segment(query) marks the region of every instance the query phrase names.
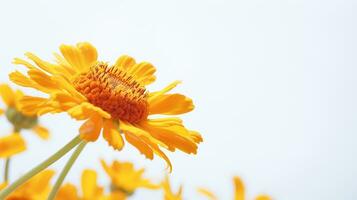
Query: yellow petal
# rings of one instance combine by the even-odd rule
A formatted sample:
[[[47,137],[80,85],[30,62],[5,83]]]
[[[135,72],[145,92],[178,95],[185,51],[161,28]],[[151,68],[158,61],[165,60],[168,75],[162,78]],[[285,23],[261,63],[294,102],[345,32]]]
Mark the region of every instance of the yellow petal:
[[[164,152],[161,151],[158,145],[159,145],[166,148],[166,145],[160,141],[152,137],[149,133],[144,130],[134,126],[124,121],[120,121],[119,126],[121,131],[122,130],[124,132],[128,132],[136,135],[142,139],[146,144],[150,146],[154,153],[165,160],[167,164],[170,171],[171,173],[172,169],[172,165],[169,159]]]
[[[189,112],[195,108],[191,99],[183,95],[179,94],[163,94],[165,95],[161,95],[154,99],[154,101],[149,101],[149,110],[150,114],[161,114],[172,115],[181,114]]]
[[[147,85],[153,82],[156,78],[154,74],[156,71],[155,67],[150,63],[146,62],[143,62],[136,64],[135,59],[129,56],[125,55],[123,55],[116,60],[115,66],[125,71],[134,77],[136,81],[137,81],[143,85]]]
[[[37,69],[33,69],[28,71],[28,74],[30,78],[31,79],[43,87],[50,89],[56,90],[59,86],[56,81],[53,80],[52,77],[41,71]]]
[[[79,130],[81,138],[87,141],[93,141],[97,140],[98,137],[102,128],[102,119],[100,116],[96,115],[95,115],[91,117],[84,123],[83,123]]]
[[[2,98],[4,102],[7,106],[14,106],[15,104],[15,98],[14,100],[15,95],[13,90],[6,84],[1,84],[0,87],[0,95]]]
[[[4,114],[4,110],[2,109],[0,109],[0,116]]]
[[[47,140],[49,137],[49,133],[48,129],[42,126],[38,125],[34,127],[33,130],[40,138],[45,139]]]
[[[233,178],[234,186],[234,200],[244,200],[245,198],[245,190],[244,185],[242,181],[239,177],[237,177],[237,176]]]
[[[125,55],[124,55],[120,57],[116,60],[115,66],[125,70],[129,70],[130,68],[136,64],[136,63],[135,59],[129,56]]]
[[[50,73],[51,74],[55,74],[55,70],[54,70],[56,66],[54,64],[44,61],[35,55],[29,52],[28,51],[25,55],[31,60],[35,63],[36,63],[37,66],[46,72]],[[37,70],[37,67],[36,68]]]
[[[104,120],[103,127],[103,136],[108,143],[116,150],[120,150],[123,148],[124,144],[123,138],[122,137],[117,126],[115,126],[112,120]]]
[[[175,81],[173,82],[161,90],[156,92],[149,93],[148,103],[149,102],[153,102],[162,95],[163,95],[170,91],[174,88],[179,84],[182,82],[180,81]]]
[[[52,102],[45,98],[28,96],[24,96],[19,102],[20,105],[19,105],[21,112],[22,112],[27,115],[31,116],[36,115],[42,115],[49,112],[56,112],[57,110],[55,106],[53,106]]]
[[[79,198],[78,196],[76,187],[73,185],[68,183],[61,186],[61,187],[58,192],[56,196],[55,200],[78,200]]]
[[[210,191],[207,189],[203,188],[199,188],[197,189],[198,193],[199,193],[205,196],[210,200],[218,200],[218,199],[215,194],[214,194]]]
[[[75,46],[69,45],[62,45],[60,46],[60,50],[62,54],[66,60],[76,71],[80,73],[84,73],[88,71],[93,64],[97,59],[97,51],[94,46],[93,47],[90,43],[84,42],[83,43],[79,43]]]
[[[147,157],[145,158],[152,159],[153,159],[153,152],[149,145],[148,145],[141,139],[137,136],[129,132],[124,132],[126,140],[131,144],[137,148],[140,152],[141,153]]]
[[[148,132],[155,138],[166,144],[170,148],[168,149],[173,151],[176,147],[177,148],[189,154],[191,153],[196,154],[197,150],[197,143],[193,139],[189,131],[182,124],[178,124],[178,121],[174,118],[164,118],[159,120],[149,120],[141,122],[140,125],[142,128]]]
[[[87,169],[83,171],[81,181],[82,190],[84,199],[93,199],[94,197],[98,197],[103,191],[103,189],[98,186],[97,185],[97,173],[93,170],[91,170]]]
[[[271,197],[270,197],[267,195],[260,195],[255,198],[257,200],[272,200]]]
[[[19,134],[16,133],[0,138],[0,158],[6,158],[19,153],[27,149],[26,148],[26,147],[24,139],[19,135]]]
[[[145,62],[140,63],[136,64],[130,68],[129,73],[133,75],[136,79],[139,82],[144,85],[148,85],[156,80],[155,74],[156,70],[156,69],[151,63]]]
[[[74,118],[78,120],[81,120],[86,119],[93,115],[99,115],[104,118],[106,119],[110,119],[111,117],[111,115],[100,108],[91,104],[87,102],[84,102],[79,105],[68,110],[67,112]]]

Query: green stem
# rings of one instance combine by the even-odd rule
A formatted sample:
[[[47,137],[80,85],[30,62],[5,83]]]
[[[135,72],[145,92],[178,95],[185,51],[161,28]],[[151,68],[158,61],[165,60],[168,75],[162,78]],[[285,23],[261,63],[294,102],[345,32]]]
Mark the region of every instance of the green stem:
[[[60,174],[47,199],[48,200],[52,200],[54,199],[56,195],[58,190],[63,182],[66,176],[79,155],[82,151],[87,143],[84,141],[82,142],[81,142],[71,156],[67,162],[65,166],[62,170]]]
[[[9,158],[8,157],[5,161],[4,174],[4,182],[8,182],[9,177],[9,173],[10,163],[11,159]]]
[[[10,185],[0,192],[0,199],[3,199],[16,189],[18,187],[24,183],[35,175],[42,171],[62,157],[72,149],[79,144],[82,140],[79,136],[77,136],[51,156],[41,163],[25,174],[21,177],[19,178]]]
[[[9,181],[9,177],[10,165],[11,157],[7,157],[9,158],[6,158],[5,162],[4,173],[4,182],[8,182]],[[13,133],[18,134],[20,133],[21,129],[14,127]]]

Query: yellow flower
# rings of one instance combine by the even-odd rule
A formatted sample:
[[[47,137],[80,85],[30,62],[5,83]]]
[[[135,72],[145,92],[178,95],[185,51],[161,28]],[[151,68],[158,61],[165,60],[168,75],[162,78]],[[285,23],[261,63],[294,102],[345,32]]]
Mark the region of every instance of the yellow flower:
[[[7,158],[26,150],[26,147],[24,139],[18,134],[14,133],[7,136],[3,137],[0,138],[0,158]]]
[[[97,173],[93,170],[87,169],[83,171],[81,179],[81,184],[82,194],[81,198],[78,194],[76,187],[73,185],[68,183],[62,186],[59,190],[56,197],[56,200],[75,200],[79,199],[84,200],[95,200],[99,199],[104,198],[104,191],[102,187],[98,186],[97,181]]]
[[[243,183],[241,179],[237,176],[233,178],[234,188],[234,200],[245,200],[245,188]],[[216,200],[218,199],[215,194],[210,191],[207,189],[203,188],[199,188],[198,191],[201,194],[205,196],[209,199],[212,200]],[[267,195],[259,195],[254,199],[257,200],[271,200],[271,198]]]
[[[22,102],[22,109],[27,113],[38,114],[66,112],[76,120],[86,120],[80,128],[81,138],[90,141],[95,141],[103,129],[103,136],[114,149],[119,150],[123,148],[124,142],[122,136],[148,158],[152,160],[155,154],[165,159],[171,170],[171,163],[160,147],[173,151],[178,149],[189,154],[197,152],[197,144],[203,140],[199,133],[185,128],[181,119],[176,117],[170,117],[151,119],[150,115],[176,115],[190,112],[194,107],[191,99],[181,94],[168,94],[180,81],[175,81],[160,91],[150,92],[145,88],[156,79],[154,74],[156,70],[154,66],[147,62],[137,63],[132,57],[122,56],[111,66],[107,63],[98,61],[96,48],[88,43],[79,43],[75,46],[65,45],[60,46],[61,55],[55,53],[56,63],[47,62],[30,53],[25,54],[34,64],[18,58],[14,59],[14,63],[26,66],[28,70],[28,77],[17,71],[10,74],[10,79],[19,85],[33,88],[48,94],[48,98],[26,96]]]
[[[47,199],[47,195],[49,194],[50,188],[50,181],[54,174],[54,171],[50,170],[45,170],[40,173],[18,188],[7,197],[6,196],[5,200],[43,200]]]
[[[170,181],[169,180],[168,176],[166,176],[164,181],[162,183],[162,187],[164,191],[164,200],[181,200],[183,199],[182,194],[182,187],[181,185],[177,193],[174,193],[171,189]]]
[[[154,189],[158,189],[160,185],[153,184],[150,180],[143,178],[143,174],[145,170],[143,168],[138,170],[135,169],[133,164],[129,162],[125,162],[113,161],[112,165],[108,166],[105,162],[106,161],[101,160],[102,165],[104,169],[111,179],[111,190],[114,191],[119,191],[125,193],[126,195],[130,195],[135,192],[136,189],[141,188]]]
[[[39,124],[36,115],[30,114],[26,114],[21,108],[21,104],[20,102],[24,95],[20,90],[13,91],[8,85],[4,84],[0,84],[0,95],[7,107],[6,110],[0,109],[0,115],[5,113],[6,116],[9,122],[11,122],[14,128],[15,132],[19,132],[23,129],[30,129],[37,134],[40,138],[45,139],[49,139],[49,133],[47,129]]]

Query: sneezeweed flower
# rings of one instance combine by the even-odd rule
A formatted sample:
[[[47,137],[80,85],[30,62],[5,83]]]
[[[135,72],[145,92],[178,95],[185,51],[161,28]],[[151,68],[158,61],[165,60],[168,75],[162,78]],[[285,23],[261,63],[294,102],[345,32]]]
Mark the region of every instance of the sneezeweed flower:
[[[111,179],[111,192],[119,192],[124,194],[128,196],[132,195],[136,190],[140,188],[153,189],[158,189],[161,187],[157,184],[153,184],[150,180],[143,177],[143,174],[146,170],[143,168],[136,170],[133,164],[129,162],[125,162],[113,161],[110,167],[107,165],[104,160],[100,160],[105,171]]]
[[[8,196],[4,199],[7,200],[43,200],[47,199],[47,196],[50,190],[50,181],[54,174],[54,171],[50,170],[45,170],[35,176],[27,182],[18,188]]]
[[[97,50],[90,43],[79,43],[75,46],[65,45],[60,46],[61,55],[55,53],[56,63],[47,62],[30,53],[25,54],[33,63],[17,58],[13,62],[17,64],[24,65],[28,70],[27,76],[17,71],[10,74],[10,79],[19,85],[32,88],[48,94],[48,98],[27,96],[21,102],[23,110],[27,113],[41,115],[47,113],[67,112],[72,117],[78,120],[86,120],[79,129],[81,138],[87,141],[95,141],[102,131],[105,140],[116,150],[121,150],[124,145],[123,137],[149,159],[153,159],[155,154],[165,159],[171,170],[171,164],[169,159],[161,149],[161,147],[173,151],[177,149],[189,154],[197,154],[197,144],[201,142],[202,138],[198,132],[187,129],[180,118],[175,117],[151,118],[152,115],[177,115],[189,112],[195,108],[191,99],[181,94],[174,94],[168,93],[178,85],[180,81],[176,81],[159,91],[149,92],[145,87],[155,81],[155,67],[147,62],[138,63],[130,56],[120,56],[112,66],[105,62],[98,61]]]
[[[0,158],[6,158],[4,171],[4,180],[7,181],[10,167],[10,157],[16,154],[23,152],[26,148],[25,142],[19,133],[23,130],[31,130],[38,135],[41,139],[48,139],[49,133],[47,129],[38,123],[38,119],[36,115],[26,114],[22,110],[20,105],[20,101],[24,95],[20,90],[13,90],[6,84],[0,84],[0,95],[2,99],[6,106],[6,108],[0,110],[0,115],[5,114],[8,121],[12,124],[13,128],[13,133],[7,136],[0,138]]]
[[[242,181],[239,177],[235,176],[233,179],[234,187],[234,200],[245,200],[245,189],[244,185]],[[218,200],[217,196],[209,190],[204,188],[198,188],[198,192],[206,197],[211,200]],[[271,200],[271,198],[267,195],[266,195],[262,194],[264,195],[259,195],[254,199],[257,200]]]
[[[172,191],[169,179],[167,175],[162,183],[162,188],[164,192],[164,200],[181,200],[183,199],[182,195],[182,191],[183,189],[181,185],[176,193]]]
[[[41,138],[44,139],[49,139],[49,133],[47,129],[39,124],[38,117],[34,114],[29,114],[25,113],[21,106],[20,102],[24,95],[20,90],[12,90],[8,85],[4,84],[0,84],[0,95],[7,107],[0,112],[0,114],[5,114],[7,119],[12,125],[14,129],[14,133],[18,133],[22,130],[31,130]]]
[[[124,194],[116,193],[105,194],[104,192],[104,188],[98,185],[97,180],[97,173],[93,170],[87,169],[83,171],[81,179],[81,193],[80,195],[75,185],[68,183],[63,185],[59,190],[55,199],[56,200],[125,200],[125,196]]]

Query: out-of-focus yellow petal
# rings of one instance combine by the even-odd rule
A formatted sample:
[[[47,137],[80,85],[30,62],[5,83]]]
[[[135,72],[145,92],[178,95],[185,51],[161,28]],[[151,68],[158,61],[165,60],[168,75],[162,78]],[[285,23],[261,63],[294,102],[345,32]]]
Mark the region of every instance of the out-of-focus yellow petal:
[[[257,200],[272,200],[272,198],[270,196],[266,195],[260,195],[255,198]]]
[[[7,106],[14,106],[15,104],[15,98],[14,100],[15,95],[13,90],[6,84],[0,84],[0,95],[2,98],[4,102]]]
[[[48,129],[40,125],[36,125],[33,129],[34,132],[41,138],[47,140],[49,137],[49,133]]]
[[[99,116],[95,115],[90,118],[84,123],[82,125],[79,130],[81,138],[87,141],[93,141],[97,140],[102,128],[102,118]]]
[[[158,114],[173,115],[186,113],[191,111],[195,108],[191,99],[183,95],[179,94],[163,94],[165,95],[160,95],[159,97],[154,99],[154,101],[149,102],[149,110],[150,114]]]
[[[0,108],[0,116],[4,114],[4,110]]]
[[[218,200],[218,199],[215,194],[208,190],[208,189],[203,188],[199,188],[198,187],[197,192],[205,196],[210,200]]]
[[[242,181],[239,177],[235,176],[233,179],[234,187],[234,200],[244,200],[245,198],[245,189],[244,185]]]
[[[128,162],[124,162],[114,161],[113,162],[111,166],[107,165],[105,161],[101,159],[101,163],[105,171],[111,179],[112,185],[114,191],[122,191],[128,194],[134,193],[136,189],[140,188],[155,189],[159,189],[159,185],[157,184],[152,183],[150,180],[143,177],[144,169],[140,169],[136,170],[133,164]]]
[[[91,170],[87,169],[83,171],[81,181],[83,196],[84,199],[92,199],[101,195],[102,195],[103,191],[103,188],[99,187],[97,184],[97,173],[93,170]]]
[[[77,193],[77,189],[74,185],[67,183],[68,184],[64,184],[58,191],[55,200],[78,200],[79,198]]]
[[[170,182],[168,177],[167,175],[165,179],[162,183],[162,187],[164,191],[164,200],[181,200],[183,199],[182,194],[182,187],[181,185],[177,193],[174,193],[171,188]]]
[[[103,127],[103,136],[105,139],[109,144],[111,146],[116,150],[120,150],[122,149],[124,145],[124,141],[121,135],[117,126],[115,126],[112,120],[104,120]]]
[[[25,150],[26,150],[26,145],[24,139],[19,134],[16,133],[0,138],[0,158],[6,158],[22,152]]]
[[[50,181],[54,174],[54,170],[44,170],[19,187],[7,197],[7,199],[12,200],[23,200],[28,199],[39,200],[46,199],[48,194],[49,194],[50,188]]]
[[[6,187],[7,185],[7,183],[5,181],[4,183],[0,183],[0,191]]]

